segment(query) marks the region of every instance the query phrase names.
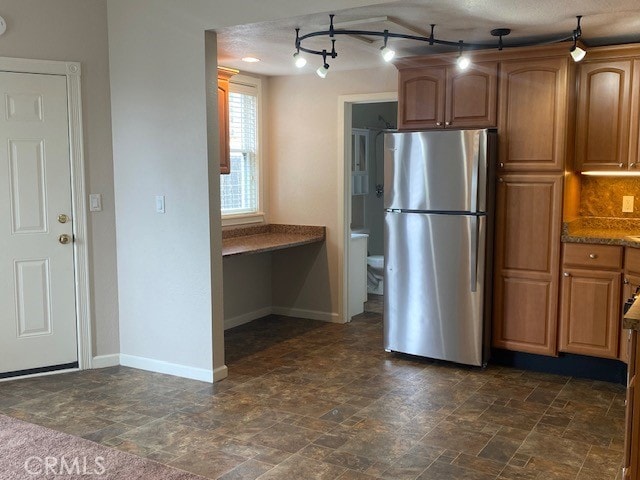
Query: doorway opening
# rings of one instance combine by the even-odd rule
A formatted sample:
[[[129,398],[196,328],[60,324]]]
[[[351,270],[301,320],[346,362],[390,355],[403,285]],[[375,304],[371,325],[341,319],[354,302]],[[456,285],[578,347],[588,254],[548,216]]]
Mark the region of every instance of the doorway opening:
[[[342,143],[343,161],[339,163],[343,176],[343,193],[342,211],[344,230],[344,253],[342,261],[343,275],[343,318],[348,321],[365,310],[382,314],[383,297],[384,243],[383,237],[384,157],[384,132],[395,129],[397,124],[397,92],[366,94],[340,97],[340,117],[342,121]]]

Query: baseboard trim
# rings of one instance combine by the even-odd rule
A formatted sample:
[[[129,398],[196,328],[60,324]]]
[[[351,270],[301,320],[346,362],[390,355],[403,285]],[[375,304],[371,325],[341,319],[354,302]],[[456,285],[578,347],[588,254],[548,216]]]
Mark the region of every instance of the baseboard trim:
[[[228,374],[228,369],[226,365],[222,365],[221,367],[218,367],[213,370],[213,381],[216,382],[224,379],[227,378]]]
[[[120,365],[120,354],[109,354],[107,355],[102,355],[96,356],[92,358],[91,368],[96,369],[111,367]]]
[[[337,313],[312,310],[274,306],[272,309],[272,313],[278,315],[323,321],[333,323],[345,323]]]
[[[225,319],[224,324],[224,329],[226,330],[248,323],[252,321],[272,314],[272,307],[265,307],[260,309],[227,319]]]
[[[120,354],[120,365],[160,373],[172,375],[206,382],[213,383],[214,379],[214,372],[211,370],[188,366],[142,357],[124,354]]]

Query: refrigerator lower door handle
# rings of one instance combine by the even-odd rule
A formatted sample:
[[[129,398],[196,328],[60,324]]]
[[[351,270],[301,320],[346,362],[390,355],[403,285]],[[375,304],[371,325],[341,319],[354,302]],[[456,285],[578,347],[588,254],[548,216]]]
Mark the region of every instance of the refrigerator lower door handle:
[[[470,226],[471,227],[470,238],[470,287],[471,292],[477,292],[477,284],[478,254],[479,232],[479,220],[477,216],[472,216]]]

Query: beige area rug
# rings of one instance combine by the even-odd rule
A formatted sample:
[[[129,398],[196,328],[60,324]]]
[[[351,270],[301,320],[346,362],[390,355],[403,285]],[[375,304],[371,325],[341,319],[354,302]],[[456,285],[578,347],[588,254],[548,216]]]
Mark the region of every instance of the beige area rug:
[[[202,477],[104,446],[84,439],[18,420],[4,415],[0,415],[0,480],[80,479],[165,480],[202,480]]]

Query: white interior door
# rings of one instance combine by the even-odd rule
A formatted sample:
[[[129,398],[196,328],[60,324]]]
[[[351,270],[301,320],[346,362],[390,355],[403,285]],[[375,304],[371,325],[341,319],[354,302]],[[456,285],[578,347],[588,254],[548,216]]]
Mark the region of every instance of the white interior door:
[[[57,75],[10,73],[0,71],[0,374],[71,364],[78,361],[77,345],[71,200],[71,184],[66,77]]]

